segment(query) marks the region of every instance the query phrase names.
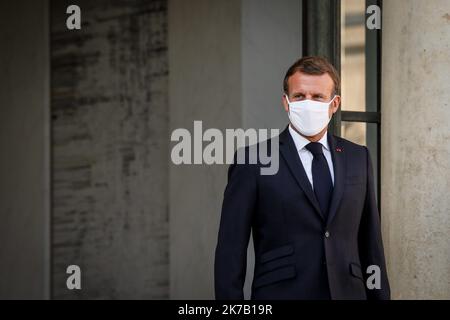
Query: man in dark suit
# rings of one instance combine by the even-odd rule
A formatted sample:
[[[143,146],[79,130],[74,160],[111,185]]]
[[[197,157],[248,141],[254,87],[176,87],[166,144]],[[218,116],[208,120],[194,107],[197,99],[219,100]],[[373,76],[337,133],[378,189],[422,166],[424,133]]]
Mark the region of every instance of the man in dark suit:
[[[217,299],[243,299],[248,241],[252,230],[255,253],[255,266],[252,287],[252,299],[390,299],[390,291],[386,270],[380,226],[380,219],[375,198],[373,172],[370,156],[367,148],[327,133],[328,122],[338,109],[340,102],[339,92],[340,82],[338,74],[331,64],[319,57],[303,57],[287,70],[284,82],[283,104],[291,123],[279,136],[279,168],[275,175],[260,175],[261,164],[235,163],[229,167],[228,182],[225,190],[218,239],[215,256],[215,290]],[[376,286],[366,286],[375,278]]]

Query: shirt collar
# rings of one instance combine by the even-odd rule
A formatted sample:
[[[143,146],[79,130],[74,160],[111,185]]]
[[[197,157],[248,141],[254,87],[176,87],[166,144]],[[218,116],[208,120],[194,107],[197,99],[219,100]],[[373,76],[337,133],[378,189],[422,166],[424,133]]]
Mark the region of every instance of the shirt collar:
[[[304,147],[310,143],[310,141],[301,135],[296,131],[293,129],[291,125],[289,125],[289,130],[290,134],[294,141],[297,151],[301,151]],[[327,131],[326,131],[322,138],[318,141],[318,142],[322,144],[325,149],[329,151],[329,146],[327,136]]]

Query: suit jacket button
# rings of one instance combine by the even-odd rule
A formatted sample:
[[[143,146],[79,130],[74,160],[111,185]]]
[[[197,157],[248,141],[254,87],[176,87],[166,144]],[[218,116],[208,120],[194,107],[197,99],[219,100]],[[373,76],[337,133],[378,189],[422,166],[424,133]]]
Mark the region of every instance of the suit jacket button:
[[[326,231],[325,233],[325,237],[328,238],[329,238],[330,234],[329,231]]]

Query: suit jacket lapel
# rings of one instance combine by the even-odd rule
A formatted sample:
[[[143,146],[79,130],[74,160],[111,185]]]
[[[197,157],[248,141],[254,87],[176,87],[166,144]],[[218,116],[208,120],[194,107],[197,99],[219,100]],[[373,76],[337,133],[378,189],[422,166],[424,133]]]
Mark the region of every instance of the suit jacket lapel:
[[[285,160],[289,168],[295,179],[304,192],[314,208],[321,218],[324,219],[320,209],[319,204],[316,198],[311,185],[309,181],[297,151],[294,143],[287,127],[279,136],[280,148],[280,152],[282,156]]]
[[[330,224],[335,215],[342,197],[344,189],[346,155],[343,148],[338,143],[336,139],[328,132],[328,142],[329,144],[333,162],[334,174],[334,185],[333,192],[328,214],[327,225]]]

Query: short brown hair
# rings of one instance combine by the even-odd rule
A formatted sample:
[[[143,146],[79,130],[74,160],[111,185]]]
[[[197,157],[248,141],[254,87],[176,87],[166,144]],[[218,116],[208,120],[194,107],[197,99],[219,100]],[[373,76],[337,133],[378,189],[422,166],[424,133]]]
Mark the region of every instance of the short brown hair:
[[[303,57],[297,61],[290,67],[286,73],[283,83],[283,90],[287,95],[289,90],[288,84],[288,80],[291,76],[297,72],[301,72],[310,75],[322,75],[326,72],[330,76],[334,83],[334,93],[339,95],[340,89],[340,78],[338,73],[334,66],[325,59],[325,58],[317,56],[307,56]]]

